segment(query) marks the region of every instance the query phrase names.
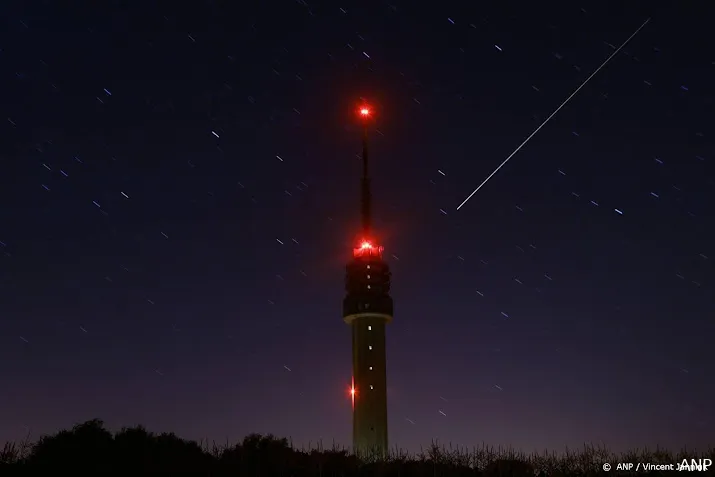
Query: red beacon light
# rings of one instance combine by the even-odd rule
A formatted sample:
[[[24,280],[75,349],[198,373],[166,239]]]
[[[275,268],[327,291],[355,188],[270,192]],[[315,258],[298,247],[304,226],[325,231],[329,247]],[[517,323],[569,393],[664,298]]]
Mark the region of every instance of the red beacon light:
[[[376,257],[378,258],[382,256],[382,252],[384,251],[384,247],[377,245],[372,244],[369,240],[364,240],[355,248],[353,253],[355,258],[359,258]]]
[[[362,120],[366,120],[370,118],[372,115],[372,111],[370,107],[366,105],[362,105],[357,111],[359,116]]]

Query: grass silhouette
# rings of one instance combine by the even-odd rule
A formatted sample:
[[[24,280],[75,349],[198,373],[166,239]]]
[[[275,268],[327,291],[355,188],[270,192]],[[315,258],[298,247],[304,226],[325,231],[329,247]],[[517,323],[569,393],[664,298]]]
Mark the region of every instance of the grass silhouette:
[[[547,453],[527,455],[513,450],[486,446],[470,449],[434,444],[414,455],[396,449],[387,459],[358,458],[344,449],[333,447],[326,449],[320,444],[311,449],[297,449],[285,438],[252,434],[236,445],[219,445],[213,443],[184,440],[171,433],[154,434],[141,426],[123,429],[113,434],[105,428],[101,420],[95,419],[40,439],[33,444],[29,438],[19,443],[6,444],[0,453],[0,475],[49,475],[64,471],[79,475],[116,476],[156,475],[229,476],[323,477],[374,476],[394,477],[529,476],[577,477],[606,474],[601,470],[604,463],[631,462],[672,464],[687,459],[709,458],[715,460],[715,449],[697,453],[685,450],[674,453],[662,450],[649,451],[645,449],[617,455],[603,448],[587,446],[578,451],[567,450],[563,454]],[[649,472],[651,476],[671,474],[667,472]],[[622,472],[616,472],[614,468],[609,475],[630,475]]]

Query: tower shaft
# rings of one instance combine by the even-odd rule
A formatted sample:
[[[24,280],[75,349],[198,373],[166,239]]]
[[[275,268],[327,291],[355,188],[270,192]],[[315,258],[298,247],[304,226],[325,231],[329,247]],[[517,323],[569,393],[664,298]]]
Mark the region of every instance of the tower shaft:
[[[373,457],[382,458],[386,457],[388,445],[387,410],[387,393],[385,331],[386,317],[378,315],[363,314],[352,321],[353,360],[354,388],[356,390],[353,413],[353,445],[357,454],[363,457]]]

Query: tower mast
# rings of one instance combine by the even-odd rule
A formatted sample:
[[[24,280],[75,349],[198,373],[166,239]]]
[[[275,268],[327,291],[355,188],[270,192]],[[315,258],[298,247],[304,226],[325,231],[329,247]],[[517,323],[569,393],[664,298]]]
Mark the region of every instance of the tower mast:
[[[367,237],[369,237],[371,230],[371,198],[370,183],[368,163],[368,120],[370,113],[369,109],[365,107],[361,109],[361,115],[363,119],[362,149],[363,174],[361,184],[361,214],[363,234]]]

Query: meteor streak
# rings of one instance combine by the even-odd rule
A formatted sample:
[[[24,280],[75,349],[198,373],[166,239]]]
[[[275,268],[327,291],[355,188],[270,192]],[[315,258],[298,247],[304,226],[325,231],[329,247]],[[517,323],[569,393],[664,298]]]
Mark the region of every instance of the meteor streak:
[[[648,17],[643,24],[610,55],[584,82],[569,96],[564,100],[558,108],[554,111],[500,164],[461,204],[457,207],[457,211],[488,182],[514,155],[557,113],[614,57],[621,49],[625,47],[650,20]]]

